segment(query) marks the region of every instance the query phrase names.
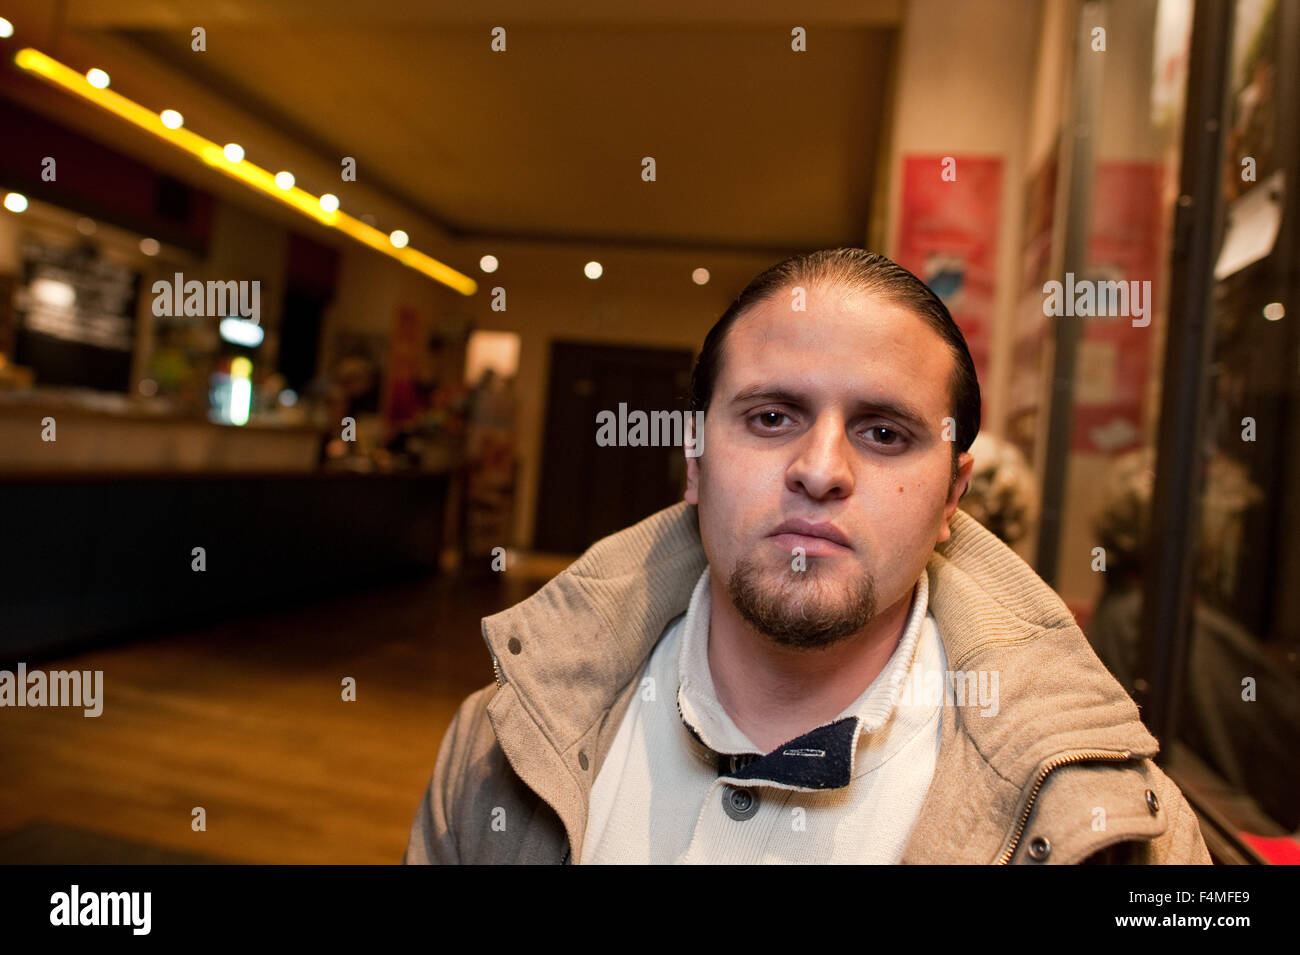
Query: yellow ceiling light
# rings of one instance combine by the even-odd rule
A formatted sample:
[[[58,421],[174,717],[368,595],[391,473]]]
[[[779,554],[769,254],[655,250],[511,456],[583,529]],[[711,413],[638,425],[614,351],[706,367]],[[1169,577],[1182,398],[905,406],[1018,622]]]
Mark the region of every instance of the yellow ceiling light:
[[[473,279],[415,249],[394,247],[388,235],[340,211],[325,211],[318,198],[295,186],[284,188],[278,185],[274,174],[246,160],[231,161],[221,146],[182,127],[170,128],[160,121],[160,115],[109,89],[96,88],[84,76],[33,48],[25,48],[15,53],[14,62],[18,67],[101,107],[140,128],[195,156],[210,166],[264,194],[287,204],[325,226],[337,229],[350,237],[467,296],[476,293],[477,284]]]

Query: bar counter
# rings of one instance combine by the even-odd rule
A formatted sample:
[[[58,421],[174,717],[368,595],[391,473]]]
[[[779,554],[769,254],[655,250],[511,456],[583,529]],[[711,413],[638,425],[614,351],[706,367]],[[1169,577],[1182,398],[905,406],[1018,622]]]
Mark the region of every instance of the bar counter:
[[[269,423],[257,417],[241,427],[215,423],[201,417],[169,413],[148,402],[112,395],[45,393],[17,393],[0,391],[0,472],[29,471],[287,471],[308,472],[316,469],[322,430],[305,424]],[[54,440],[48,440],[52,421]]]
[[[447,494],[456,469],[369,474],[327,471],[215,473],[166,471],[0,472],[0,666],[20,660],[29,661],[83,647],[187,629],[231,615],[259,612],[328,596],[341,590],[435,572],[441,552]]]

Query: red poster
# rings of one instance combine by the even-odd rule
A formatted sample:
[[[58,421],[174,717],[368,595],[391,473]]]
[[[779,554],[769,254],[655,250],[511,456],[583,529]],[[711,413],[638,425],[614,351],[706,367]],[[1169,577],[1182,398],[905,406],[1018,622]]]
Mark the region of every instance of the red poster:
[[[996,261],[1001,202],[1002,159],[989,157],[928,155],[904,157],[900,221],[894,260],[926,282],[946,304],[965,337],[982,386],[987,388],[996,288]]]
[[[1137,283],[1145,315],[1135,318],[1056,318],[1052,321],[1085,322],[1076,363],[1071,448],[1085,453],[1115,455],[1141,445],[1155,316],[1160,316],[1160,275],[1165,227],[1162,209],[1162,167],[1159,163],[1102,162],[1095,165],[1087,257],[1090,280]]]

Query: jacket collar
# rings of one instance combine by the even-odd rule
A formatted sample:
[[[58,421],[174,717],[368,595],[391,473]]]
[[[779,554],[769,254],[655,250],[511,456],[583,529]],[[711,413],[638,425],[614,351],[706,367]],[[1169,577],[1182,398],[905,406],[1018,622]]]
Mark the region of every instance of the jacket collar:
[[[1048,761],[1065,753],[1100,750],[1154,757],[1159,745],[1141,723],[1134,703],[1099,661],[1064,603],[1014,552],[962,510],[954,512],[950,540],[936,547],[927,564],[931,605],[952,671],[988,671],[998,675],[997,715],[982,716],[978,706],[945,707],[939,762],[903,862],[987,862],[1020,837],[1015,828]],[[679,503],[596,543],[573,564],[522,603],[483,619],[483,635],[502,678],[487,711],[500,745],[521,779],[554,808],[566,827],[574,859],[579,857],[600,745],[614,731],[643,665],[669,622],[684,611],[707,562],[700,540],[695,506]]]

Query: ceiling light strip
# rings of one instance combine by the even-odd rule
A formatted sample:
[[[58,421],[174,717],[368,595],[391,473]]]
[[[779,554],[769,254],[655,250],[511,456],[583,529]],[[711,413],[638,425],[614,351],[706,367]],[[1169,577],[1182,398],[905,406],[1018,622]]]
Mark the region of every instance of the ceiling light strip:
[[[416,249],[393,247],[388,235],[343,212],[322,209],[318,198],[295,186],[287,190],[279,188],[272,173],[244,159],[233,162],[225,156],[223,147],[184,128],[170,129],[163,125],[158,114],[111,90],[96,88],[81,74],[33,48],[25,48],[15,53],[14,62],[18,67],[101,107],[140,128],[195,156],[210,166],[262,193],[290,206],[325,226],[337,229],[350,237],[467,296],[476,293],[477,284],[473,279]]]

